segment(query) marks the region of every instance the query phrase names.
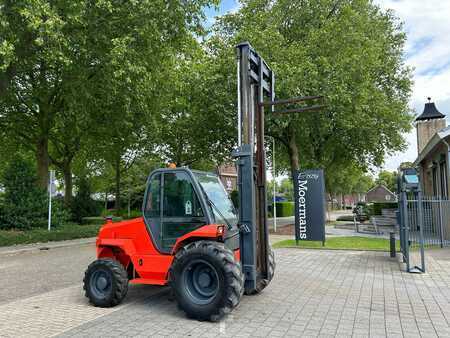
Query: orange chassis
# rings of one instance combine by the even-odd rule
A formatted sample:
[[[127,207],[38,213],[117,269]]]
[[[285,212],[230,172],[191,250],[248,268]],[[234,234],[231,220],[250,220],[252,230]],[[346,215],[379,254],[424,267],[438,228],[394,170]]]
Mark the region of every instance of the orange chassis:
[[[132,284],[142,284],[163,285],[167,284],[168,271],[172,263],[175,254],[179,248],[193,241],[200,240],[223,241],[224,229],[224,225],[212,224],[203,226],[177,239],[176,243],[170,253],[163,253],[158,250],[153,242],[142,217],[135,219],[114,223],[110,220],[105,223],[100,230],[96,241],[97,253],[97,258],[113,258],[117,260],[124,266],[127,271]],[[240,262],[240,251],[238,248],[234,253],[236,260]]]

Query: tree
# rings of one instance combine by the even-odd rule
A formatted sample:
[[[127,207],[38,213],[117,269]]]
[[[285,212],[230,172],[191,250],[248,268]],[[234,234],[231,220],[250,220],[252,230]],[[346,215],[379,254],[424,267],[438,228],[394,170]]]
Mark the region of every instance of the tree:
[[[61,137],[64,126],[73,122],[73,117],[88,114],[95,116],[92,120],[104,123],[121,121],[118,117],[123,113],[121,122],[128,120],[131,114],[140,114],[155,106],[153,101],[157,96],[161,80],[165,78],[165,60],[176,52],[185,39],[194,32],[201,32],[201,22],[203,18],[203,7],[217,1],[193,0],[169,2],[148,0],[119,2],[110,0],[100,1],[41,0],[23,1],[1,0],[0,5],[0,110],[0,127],[8,131],[9,137],[26,146],[35,153],[39,185],[43,188],[47,185],[50,157],[64,172],[69,199],[71,186],[70,164],[79,145],[80,136],[77,130],[97,127],[93,124],[77,125],[73,134]],[[119,130],[117,125],[97,133],[119,139],[128,133],[130,129],[123,126],[121,133],[107,134],[105,130]],[[112,151],[115,163],[129,144],[120,139],[120,145]]]
[[[361,194],[365,193],[369,190],[374,186],[374,182],[373,177],[367,174],[363,174],[357,181],[355,185],[354,184],[353,192]]]
[[[284,197],[288,199],[289,200],[293,200],[294,198],[294,189],[292,181],[290,179],[284,178],[280,183],[278,188],[278,192],[284,195]]]
[[[210,164],[219,164],[229,157],[232,149],[235,144],[235,116],[234,97],[230,98],[229,93],[235,90],[233,83],[224,82],[221,73],[222,63],[213,55],[209,54],[194,38],[187,47],[173,59],[174,66],[170,83],[170,90],[167,94],[166,103],[160,114],[156,116],[157,125],[155,129],[158,146],[157,150],[163,159],[169,162],[173,162],[180,166],[186,165],[203,166]]]
[[[326,185],[329,193],[334,194],[342,194],[363,193],[367,192],[373,185],[373,180],[371,176],[357,166],[353,165],[354,166],[343,166],[338,170],[334,174],[325,176],[326,181]]]
[[[380,171],[377,178],[375,182],[378,185],[383,185],[389,189],[390,191],[394,192],[398,189],[396,189],[397,181],[397,173],[384,170]]]
[[[411,89],[411,72],[403,63],[404,34],[398,21],[390,11],[384,12],[369,0],[348,1],[316,0],[312,1],[280,0],[270,2],[263,0],[244,0],[239,11],[222,17],[215,27],[215,35],[212,39],[216,46],[231,51],[237,42],[249,40],[271,66],[277,76],[277,97],[284,98],[308,95],[325,95],[326,108],[322,112],[279,117],[267,116],[267,132],[286,148],[287,157],[278,159],[278,163],[293,171],[301,168],[323,167],[329,177],[346,167],[358,166],[364,169],[372,165],[380,165],[387,153],[403,148],[405,144],[402,134],[411,128],[411,117],[407,104]]]
[[[182,56],[185,48],[189,49],[193,34],[199,33],[203,6],[214,1],[191,0],[184,2],[173,2],[168,5],[164,2],[156,3],[152,1],[134,2],[132,8],[111,9],[114,20],[109,22],[105,29],[96,33],[102,36],[117,30],[117,21],[123,22],[124,35],[112,40],[113,48],[105,54],[108,64],[102,64],[101,70],[96,76],[97,83],[103,83],[102,87],[93,84],[91,95],[99,97],[91,103],[96,112],[91,123],[98,126],[95,133],[91,133],[92,143],[100,156],[115,169],[115,209],[121,208],[121,179],[140,156],[153,151],[160,152],[160,145],[167,141],[159,137],[158,130],[166,124],[158,124],[159,116],[170,103],[168,94],[172,89],[172,73],[177,71],[178,64],[174,62],[176,57]],[[103,18],[106,13],[100,13],[98,18]],[[107,39],[104,43],[111,43]]]
[[[74,199],[71,207],[72,213],[72,219],[77,222],[82,222],[83,217],[91,216],[95,216],[99,213],[98,207],[93,199],[92,200],[91,193],[92,195],[90,180],[86,177],[79,177],[77,184],[77,193]]]
[[[47,225],[48,200],[48,196],[45,190],[41,189],[37,184],[37,177],[35,171],[30,161],[19,155],[9,163],[3,174],[2,180],[5,190],[2,203],[0,206],[0,228],[13,228],[25,230],[34,227],[41,227]],[[59,225],[67,221],[68,215],[61,208],[59,203],[56,199],[53,208],[53,223]]]
[[[405,161],[407,162],[402,162],[399,167],[401,169],[409,168],[413,168],[414,166],[415,165],[411,162]]]

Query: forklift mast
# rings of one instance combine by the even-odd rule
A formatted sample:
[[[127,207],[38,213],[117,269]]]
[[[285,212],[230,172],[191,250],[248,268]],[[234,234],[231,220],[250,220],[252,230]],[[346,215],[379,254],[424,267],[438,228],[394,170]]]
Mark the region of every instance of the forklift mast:
[[[238,106],[238,148],[232,153],[236,161],[238,176],[239,206],[239,219],[241,232],[240,244],[242,268],[245,275],[245,293],[254,293],[260,284],[270,281],[268,261],[269,248],[267,216],[266,181],[266,160],[264,142],[264,98],[266,97],[273,103],[275,97],[274,88],[274,74],[263,59],[251,46],[247,41],[237,45]]]

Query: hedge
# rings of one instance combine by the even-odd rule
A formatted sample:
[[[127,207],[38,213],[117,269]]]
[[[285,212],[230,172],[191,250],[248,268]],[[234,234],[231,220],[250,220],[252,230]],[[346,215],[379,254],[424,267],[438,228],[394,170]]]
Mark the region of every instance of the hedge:
[[[370,215],[382,215],[382,209],[397,209],[398,207],[398,203],[396,202],[375,202],[368,205],[368,210]]]
[[[0,230],[0,247],[21,244],[38,243],[43,243],[51,241],[57,241],[93,237],[97,236],[100,226],[91,224],[85,225],[68,224],[53,228],[50,232],[46,229],[35,228],[26,231],[12,230]]]
[[[106,222],[105,217],[95,216],[97,217],[83,217],[82,220],[82,224],[85,225],[87,224],[100,225],[104,224]],[[124,218],[120,217],[113,216],[112,220],[114,221],[112,222],[118,222],[124,220],[122,219]]]
[[[276,213],[277,217],[283,217],[294,216],[295,210],[295,206],[294,202],[277,202],[275,203],[276,209]]]

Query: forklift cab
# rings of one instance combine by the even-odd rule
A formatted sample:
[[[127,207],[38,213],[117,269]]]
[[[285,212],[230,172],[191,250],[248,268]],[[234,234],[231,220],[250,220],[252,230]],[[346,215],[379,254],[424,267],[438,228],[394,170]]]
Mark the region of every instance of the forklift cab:
[[[205,225],[212,224],[223,224],[227,228],[225,240],[238,234],[237,221],[237,214],[229,197],[218,176],[212,173],[191,170],[186,168],[158,169],[152,172],[148,179],[143,208],[144,221],[156,247],[161,253],[170,254],[177,239]],[[229,247],[233,250],[237,248]]]

